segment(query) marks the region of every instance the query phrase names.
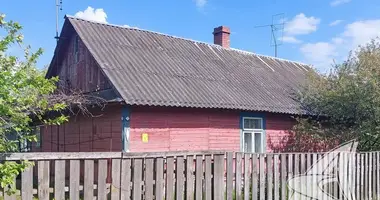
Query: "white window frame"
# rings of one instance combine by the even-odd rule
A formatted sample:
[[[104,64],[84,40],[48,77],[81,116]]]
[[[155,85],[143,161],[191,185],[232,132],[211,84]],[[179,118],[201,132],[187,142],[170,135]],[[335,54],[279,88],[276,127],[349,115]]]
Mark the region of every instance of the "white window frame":
[[[250,133],[251,135],[251,139],[252,151],[246,153],[265,153],[266,145],[265,147],[266,136],[264,128],[264,119],[260,117],[242,117],[242,121],[241,140],[241,151],[244,152],[245,150],[244,146],[245,144],[245,135],[246,133]],[[260,120],[261,124],[261,129],[250,129],[244,128],[244,121],[247,119]],[[255,134],[257,133],[261,134],[261,148],[260,152],[255,152]]]

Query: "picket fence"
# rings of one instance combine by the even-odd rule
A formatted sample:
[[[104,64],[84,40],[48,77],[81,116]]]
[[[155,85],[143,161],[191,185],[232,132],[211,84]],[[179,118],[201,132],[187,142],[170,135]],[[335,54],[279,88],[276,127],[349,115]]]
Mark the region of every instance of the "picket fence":
[[[287,179],[304,173],[324,155],[320,153],[291,153],[269,154],[251,154],[236,152],[212,152],[175,152],[153,153],[119,153],[114,152],[80,153],[17,153],[0,156],[0,161],[14,161],[27,160],[35,162],[34,166],[23,172],[16,180],[17,193],[8,194],[5,188],[1,193],[3,199],[36,199],[45,200],[50,199],[61,200],[65,199],[76,200],[110,199],[114,200],[125,199],[154,199],[161,200],[184,199],[189,200],[194,199],[217,200],[228,199],[276,200],[295,199],[294,195],[288,187]],[[343,167],[347,176],[341,179],[339,183],[330,184],[323,186],[323,190],[338,199],[347,199],[347,194],[342,192],[344,187],[350,188],[353,193],[355,199],[379,199],[380,189],[380,152],[367,152],[365,153],[339,153],[339,158],[349,160],[348,164]],[[298,183],[300,187],[304,187],[303,191],[309,190],[311,184],[306,181]]]

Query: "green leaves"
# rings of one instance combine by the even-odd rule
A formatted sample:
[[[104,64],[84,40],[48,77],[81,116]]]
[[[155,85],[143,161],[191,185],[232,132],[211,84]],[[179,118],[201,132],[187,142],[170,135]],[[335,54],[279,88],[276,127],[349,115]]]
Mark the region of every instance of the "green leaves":
[[[336,65],[330,74],[325,75],[321,75],[314,73],[310,74],[307,85],[299,97],[304,107],[308,109],[320,117],[309,119],[308,126],[312,126],[315,130],[309,130],[309,133],[318,135],[324,138],[332,138],[341,141],[346,141],[355,138],[359,138],[359,150],[380,150],[380,140],[378,144],[373,142],[369,143],[366,141],[378,141],[380,133],[380,45],[377,40],[374,40],[365,46],[359,48],[356,52],[352,53],[344,63]],[[315,126],[316,121],[322,122],[320,127]],[[306,127],[306,124],[301,125]]]
[[[37,142],[33,126],[43,123],[55,125],[58,125],[68,121],[68,117],[61,113],[68,107],[63,101],[56,97],[53,102],[49,97],[53,96],[57,88],[58,78],[45,79],[45,71],[40,70],[35,66],[38,59],[42,53],[42,49],[38,49],[36,52],[32,52],[30,46],[24,47],[24,57],[20,57],[9,55],[7,51],[12,44],[18,44],[19,48],[23,46],[23,36],[21,33],[22,26],[16,22],[10,21],[6,21],[4,14],[0,14],[0,27],[6,35],[0,38],[0,153],[11,152],[16,152],[20,150],[19,147],[20,143],[31,142]],[[3,188],[7,186],[12,186],[14,178],[27,167],[32,164],[23,160],[19,162],[8,162],[0,163],[0,186]]]

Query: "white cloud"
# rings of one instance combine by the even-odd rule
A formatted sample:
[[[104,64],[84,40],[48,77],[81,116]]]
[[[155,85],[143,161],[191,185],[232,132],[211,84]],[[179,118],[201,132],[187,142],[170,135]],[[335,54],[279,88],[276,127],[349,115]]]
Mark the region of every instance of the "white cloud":
[[[311,17],[307,17],[304,13],[300,13],[294,17],[289,21],[285,19],[285,25],[284,29],[285,35],[282,41],[284,42],[291,43],[301,43],[303,42],[295,37],[295,36],[300,35],[304,35],[309,34],[316,31],[318,26],[320,22],[320,19],[312,16]]]
[[[380,37],[380,18],[375,20],[357,21],[346,25],[342,33],[338,34],[338,36],[333,38],[329,41],[325,42],[309,43],[301,46],[300,50],[304,57],[307,62],[312,64],[322,71],[326,72],[331,66],[333,60],[337,60],[338,63],[344,60],[350,50],[354,50],[360,45],[364,45],[377,37]]]
[[[287,22],[285,26],[285,33],[288,35],[302,35],[309,34],[316,31],[318,26],[320,22],[320,19],[312,16],[311,17],[307,17],[304,13],[299,13],[301,14],[296,15],[293,19]]]
[[[301,42],[303,41],[299,40],[293,36],[284,36],[282,39],[283,42],[290,43],[303,43]]]
[[[331,39],[332,43],[333,43],[337,45],[343,44],[344,43],[344,39],[341,37],[335,37]]]
[[[108,23],[106,19],[107,19],[107,15],[102,8],[95,9],[89,6],[88,7],[86,10],[77,12],[75,15],[75,17],[82,18],[82,19],[94,21],[104,23]]]
[[[196,5],[198,8],[202,8],[207,4],[207,0],[194,0]]]
[[[334,7],[339,5],[348,3],[352,0],[334,0],[330,2],[330,5]]]
[[[351,41],[351,45],[350,48],[355,48],[359,45],[361,45],[367,43],[372,39],[375,39],[376,37],[380,37],[380,19],[376,19],[378,20],[373,20],[357,21],[347,25],[344,32],[343,32],[342,36]]]
[[[303,54],[306,60],[314,65],[322,71],[324,71],[330,67],[333,62],[334,57],[338,56],[337,55],[336,50],[336,46],[328,42],[318,42],[316,43],[308,43],[301,46],[300,50]]]
[[[342,20],[334,20],[336,21],[332,21],[329,25],[330,26],[334,26],[338,25],[344,21]]]

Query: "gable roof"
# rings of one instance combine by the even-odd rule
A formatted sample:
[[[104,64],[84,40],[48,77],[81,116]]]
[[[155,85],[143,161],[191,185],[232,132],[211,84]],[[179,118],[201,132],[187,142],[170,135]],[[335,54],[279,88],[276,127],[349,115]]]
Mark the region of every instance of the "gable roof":
[[[144,30],[88,21],[66,15],[66,20],[70,23],[117,91],[127,104],[136,105],[168,106],[183,107],[235,109],[253,111],[262,111],[279,113],[300,114],[300,107],[298,102],[294,100],[293,95],[305,79],[306,74],[310,69],[307,65],[282,59],[265,56],[235,49],[230,49],[219,46]]]

